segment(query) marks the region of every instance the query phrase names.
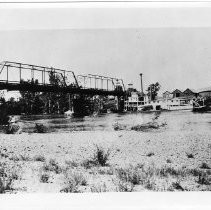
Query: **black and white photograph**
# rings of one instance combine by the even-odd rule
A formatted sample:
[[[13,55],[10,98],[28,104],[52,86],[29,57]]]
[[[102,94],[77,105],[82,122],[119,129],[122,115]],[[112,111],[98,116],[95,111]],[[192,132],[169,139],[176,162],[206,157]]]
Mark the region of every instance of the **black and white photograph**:
[[[127,193],[166,192],[173,193],[211,191],[211,2],[178,3],[152,2],[121,3],[113,2],[55,3],[5,3],[0,3],[0,194],[35,194],[39,193],[73,194],[86,194]]]

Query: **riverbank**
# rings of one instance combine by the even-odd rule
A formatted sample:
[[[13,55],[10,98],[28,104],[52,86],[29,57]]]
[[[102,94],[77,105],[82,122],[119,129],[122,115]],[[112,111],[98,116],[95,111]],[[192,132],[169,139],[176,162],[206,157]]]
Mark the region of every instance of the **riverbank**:
[[[65,133],[51,133],[39,134],[39,133],[12,135],[0,134],[0,139],[1,167],[7,176],[3,181],[9,185],[4,191],[10,193],[23,192],[93,192],[116,191],[175,191],[182,190],[186,191],[211,190],[211,131],[207,132],[184,131],[180,132],[170,131],[156,131],[147,132],[127,131],[89,131]]]

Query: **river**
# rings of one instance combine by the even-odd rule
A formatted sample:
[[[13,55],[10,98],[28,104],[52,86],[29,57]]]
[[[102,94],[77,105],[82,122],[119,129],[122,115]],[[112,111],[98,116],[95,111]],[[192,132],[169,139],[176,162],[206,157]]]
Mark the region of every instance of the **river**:
[[[23,132],[33,132],[36,123],[41,123],[48,127],[50,132],[59,132],[82,131],[113,131],[113,124],[117,123],[124,126],[129,130],[133,126],[140,124],[149,122],[156,118],[156,122],[166,122],[166,128],[160,132],[164,132],[165,130],[174,131],[183,131],[192,130],[197,131],[211,129],[211,113],[194,113],[190,111],[168,111],[170,112],[152,113],[125,113],[119,114],[115,113],[103,114],[95,116],[89,116],[78,118],[65,117],[62,115],[42,115],[20,116],[20,120],[23,125]]]

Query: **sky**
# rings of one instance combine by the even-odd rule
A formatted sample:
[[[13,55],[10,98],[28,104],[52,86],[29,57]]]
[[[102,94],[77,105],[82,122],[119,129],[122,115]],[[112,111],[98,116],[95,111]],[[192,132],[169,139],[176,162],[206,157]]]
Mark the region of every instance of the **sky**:
[[[183,90],[187,88],[197,89],[206,87],[211,85],[211,7],[204,8],[203,5],[190,7],[184,6],[173,7],[157,6],[154,3],[153,7],[126,7],[121,8],[117,7],[97,8],[90,6],[86,8],[81,7],[77,8],[46,8],[42,7],[38,8],[0,7],[0,61],[7,60],[40,65],[51,66],[74,71],[76,75],[81,74],[97,74],[114,77],[123,78],[126,87],[128,83],[133,83],[135,88],[140,89],[140,79],[139,74],[143,73],[144,90],[146,90],[148,85],[155,82],[159,82],[161,86],[161,93],[167,90],[171,91],[177,88]]]

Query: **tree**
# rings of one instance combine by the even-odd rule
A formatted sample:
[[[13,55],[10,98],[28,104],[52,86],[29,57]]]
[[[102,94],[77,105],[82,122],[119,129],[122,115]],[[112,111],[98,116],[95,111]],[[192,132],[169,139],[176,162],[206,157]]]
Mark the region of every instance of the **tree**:
[[[41,94],[38,92],[24,91],[20,91],[21,96],[20,101],[21,106],[22,104],[22,112],[29,114],[39,114],[43,112],[43,107],[44,103],[41,99]],[[38,80],[35,80],[34,82],[33,78],[30,82],[30,80],[26,81],[22,80],[21,81],[22,84],[26,84],[30,83],[36,85],[38,85]]]
[[[49,113],[63,113],[63,112],[68,110],[69,105],[69,98],[67,93],[56,93],[52,92],[50,93],[43,93],[43,97],[44,97],[46,102],[45,105],[45,111]],[[58,86],[62,87],[66,86],[65,79],[67,79],[62,76],[63,75],[53,71],[50,71],[49,74],[49,80],[50,84],[54,86]]]
[[[150,84],[148,88],[147,89],[148,94],[147,92],[147,94],[151,101],[152,99],[152,101],[155,100],[156,97],[158,93],[158,91],[159,91],[161,86],[160,85],[157,81],[155,84]]]

